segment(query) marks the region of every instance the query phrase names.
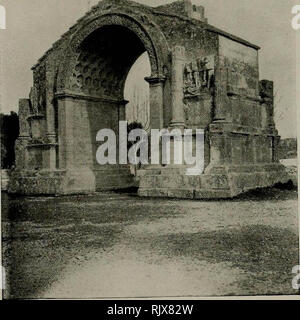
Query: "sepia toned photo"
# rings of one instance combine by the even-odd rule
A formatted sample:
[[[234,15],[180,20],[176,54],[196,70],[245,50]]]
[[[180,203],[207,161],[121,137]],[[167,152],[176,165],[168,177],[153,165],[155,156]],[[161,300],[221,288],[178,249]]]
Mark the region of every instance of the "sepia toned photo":
[[[1,211],[2,299],[76,299],[163,298],[184,299],[189,298],[298,296],[300,287],[297,142],[297,75],[296,34],[300,32],[300,7],[290,0],[134,0],[3,0],[0,5],[1,143]],[[173,309],[152,308],[152,315],[171,314]],[[127,314],[116,306],[106,313],[110,315]],[[193,314],[189,306],[182,306],[181,314]],[[142,310],[132,309],[130,315],[142,316]]]

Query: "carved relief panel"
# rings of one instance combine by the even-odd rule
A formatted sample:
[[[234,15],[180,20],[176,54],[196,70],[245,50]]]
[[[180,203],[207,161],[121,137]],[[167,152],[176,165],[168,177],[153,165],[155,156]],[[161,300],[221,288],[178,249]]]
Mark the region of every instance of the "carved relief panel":
[[[195,61],[186,64],[184,68],[184,93],[185,97],[190,97],[197,96],[205,92],[209,92],[209,89],[213,87],[214,83],[214,55],[210,55],[205,57],[199,58]]]
[[[187,126],[192,127],[206,127],[211,121],[212,95],[212,91],[214,87],[214,80],[215,60],[214,55],[211,55],[199,58],[192,62],[185,64],[183,75],[184,77],[184,105],[186,121]]]

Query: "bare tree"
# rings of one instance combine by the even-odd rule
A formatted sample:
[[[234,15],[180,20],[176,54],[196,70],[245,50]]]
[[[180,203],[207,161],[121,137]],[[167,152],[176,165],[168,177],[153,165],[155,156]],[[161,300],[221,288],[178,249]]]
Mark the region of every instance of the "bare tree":
[[[127,119],[129,123],[136,122],[141,123],[143,127],[143,129],[148,130],[149,130],[150,122],[150,110],[149,95],[149,91],[147,92],[146,90],[140,89],[136,84],[132,90],[132,94],[127,109]]]

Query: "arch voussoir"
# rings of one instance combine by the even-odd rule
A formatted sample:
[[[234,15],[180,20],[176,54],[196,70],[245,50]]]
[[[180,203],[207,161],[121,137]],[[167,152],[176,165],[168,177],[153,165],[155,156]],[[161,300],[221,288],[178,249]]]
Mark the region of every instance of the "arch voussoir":
[[[79,49],[84,40],[94,32],[105,26],[120,26],[128,29],[134,33],[140,40],[143,44],[148,54],[151,67],[151,77],[162,77],[163,73],[163,67],[167,59],[166,49],[167,43],[160,43],[157,39],[157,34],[161,32],[159,30],[152,22],[151,27],[153,31],[143,25],[135,18],[126,14],[117,12],[100,15],[87,22],[84,26],[74,33],[70,39],[66,50],[63,55],[63,60],[59,66],[58,77],[58,83],[57,87],[59,92],[66,90],[70,90],[69,81],[77,60],[80,53]]]

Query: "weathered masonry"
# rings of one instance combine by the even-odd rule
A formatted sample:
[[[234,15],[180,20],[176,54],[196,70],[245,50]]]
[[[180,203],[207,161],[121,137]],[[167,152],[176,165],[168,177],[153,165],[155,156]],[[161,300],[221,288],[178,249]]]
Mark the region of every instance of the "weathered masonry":
[[[178,1],[154,8],[124,0],[104,0],[95,6],[61,37],[45,54],[33,68],[34,82],[28,99],[21,99],[19,104],[20,132],[16,147],[16,168],[12,175],[9,192],[24,194],[68,194],[129,187],[134,182],[127,165],[100,166],[96,161],[96,150],[99,145],[95,139],[97,131],[103,128],[118,130],[118,122],[125,119],[124,83],[131,66],[142,53],[147,52],[150,60],[152,75],[147,78],[150,88],[150,126],[155,129],[168,128],[199,128],[205,130],[205,172],[197,176],[186,176],[186,165],[146,166],[139,171],[139,196],[161,196],[185,198],[218,198],[231,197],[250,189],[267,186],[286,181],[286,173],[277,158],[277,149],[280,138],[274,124],[273,113],[273,82],[265,80],[259,81],[258,47],[248,42],[209,25],[205,16],[203,7],[192,5],[190,0]]]

